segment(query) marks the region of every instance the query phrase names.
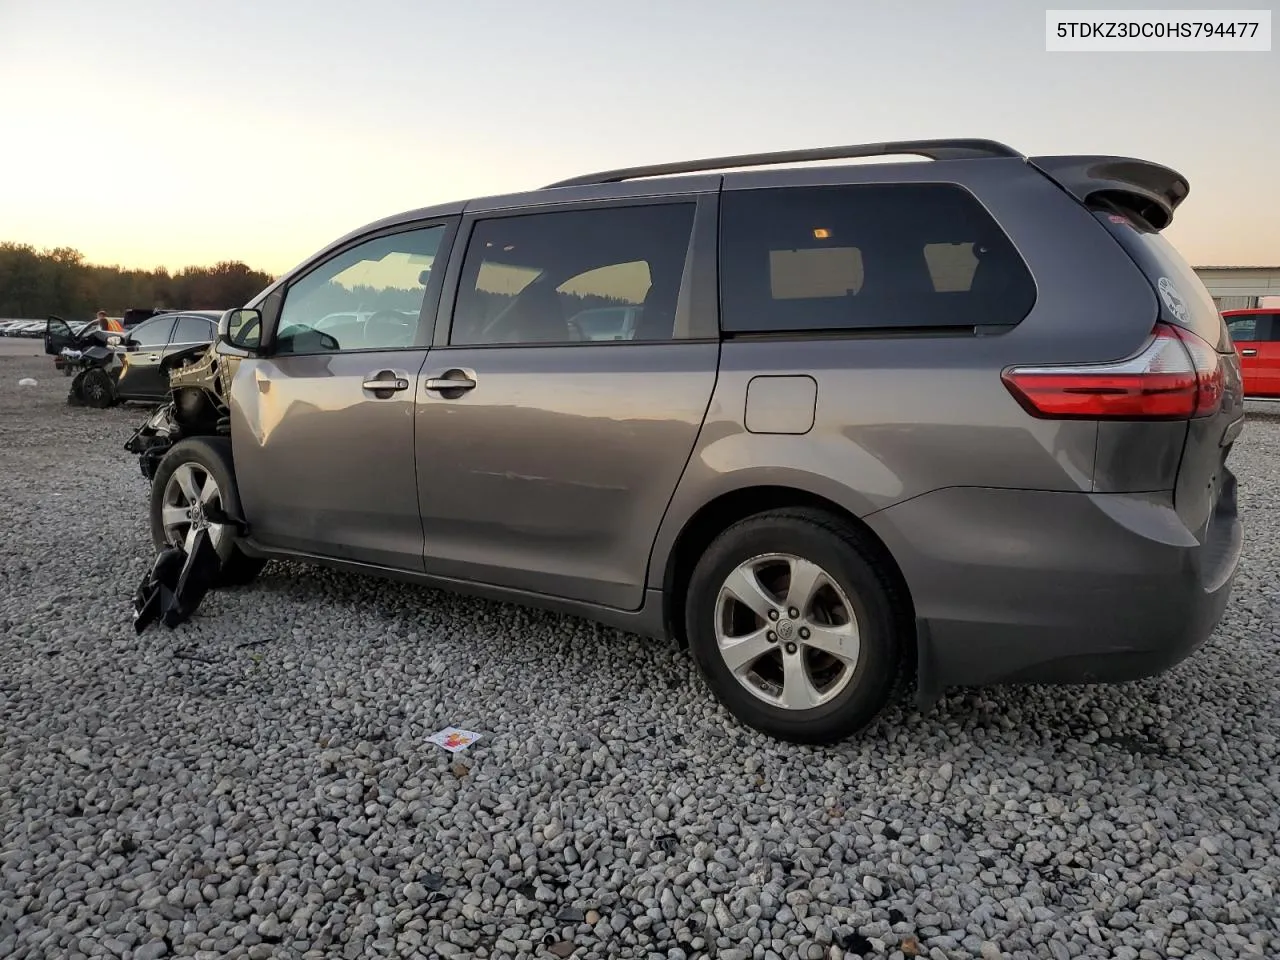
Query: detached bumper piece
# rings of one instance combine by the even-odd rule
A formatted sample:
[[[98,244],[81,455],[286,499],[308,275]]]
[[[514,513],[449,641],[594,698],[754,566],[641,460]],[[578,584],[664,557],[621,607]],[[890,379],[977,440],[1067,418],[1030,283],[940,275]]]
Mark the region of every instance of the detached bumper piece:
[[[189,555],[181,546],[171,546],[160,551],[151,569],[141,582],[134,596],[134,628],[138,635],[157,620],[172,629],[189,618],[212,586],[221,569],[221,560],[206,527],[196,532]]]

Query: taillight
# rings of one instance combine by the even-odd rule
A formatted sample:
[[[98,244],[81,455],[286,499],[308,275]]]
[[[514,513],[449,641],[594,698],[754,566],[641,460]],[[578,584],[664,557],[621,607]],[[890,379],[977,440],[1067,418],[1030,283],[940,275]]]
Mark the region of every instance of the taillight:
[[[1155,420],[1187,419],[1217,412],[1224,392],[1224,372],[1216,350],[1194,333],[1158,322],[1150,342],[1137,355],[1125,360],[1099,364],[1012,368],[1001,376],[1007,388],[1028,412],[1040,418]]]

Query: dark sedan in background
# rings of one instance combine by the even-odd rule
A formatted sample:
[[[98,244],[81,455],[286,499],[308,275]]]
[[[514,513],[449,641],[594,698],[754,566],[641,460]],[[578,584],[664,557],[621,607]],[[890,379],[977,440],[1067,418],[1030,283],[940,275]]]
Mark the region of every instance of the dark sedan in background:
[[[44,351],[54,356],[56,366],[77,372],[71,388],[72,400],[96,407],[108,407],[122,401],[161,401],[167,396],[168,384],[161,365],[165,359],[188,348],[212,344],[221,310],[193,310],[161,313],[143,321],[122,334],[96,330],[76,330],[59,318],[50,318],[47,322]]]

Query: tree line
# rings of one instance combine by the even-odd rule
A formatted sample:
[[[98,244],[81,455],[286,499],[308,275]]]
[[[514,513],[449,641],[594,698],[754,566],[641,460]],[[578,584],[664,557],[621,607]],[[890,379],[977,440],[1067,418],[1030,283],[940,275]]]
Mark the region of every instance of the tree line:
[[[67,246],[40,250],[26,244],[0,242],[0,317],[40,319],[52,313],[70,319],[89,319],[100,309],[119,317],[127,308],[224,309],[243,305],[272,281],[273,277],[237,261],[221,261],[211,267],[189,266],[171,274],[167,269],[140,270],[87,263],[80,252]]]

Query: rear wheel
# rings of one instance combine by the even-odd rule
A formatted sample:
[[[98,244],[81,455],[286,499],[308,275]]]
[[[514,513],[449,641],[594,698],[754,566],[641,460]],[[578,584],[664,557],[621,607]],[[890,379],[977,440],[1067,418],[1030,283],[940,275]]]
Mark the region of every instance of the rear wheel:
[[[773,737],[798,742],[831,744],[868,726],[895,693],[903,668],[903,639],[891,581],[880,570],[856,529],[832,515],[812,510],[778,510],[747,518],[726,529],[703,554],[691,578],[686,608],[686,629],[693,657],[717,698],[741,721]]]
[[[163,458],[152,481],[150,524],[153,544],[158,551],[172,545],[179,545],[190,552],[199,529],[206,529],[222,564],[216,583],[222,586],[247,584],[255,578],[267,561],[247,555],[239,548],[235,526],[209,520],[209,511],[226,511],[228,499],[234,494],[234,478],[223,457],[206,443],[194,440],[177,443]]]

